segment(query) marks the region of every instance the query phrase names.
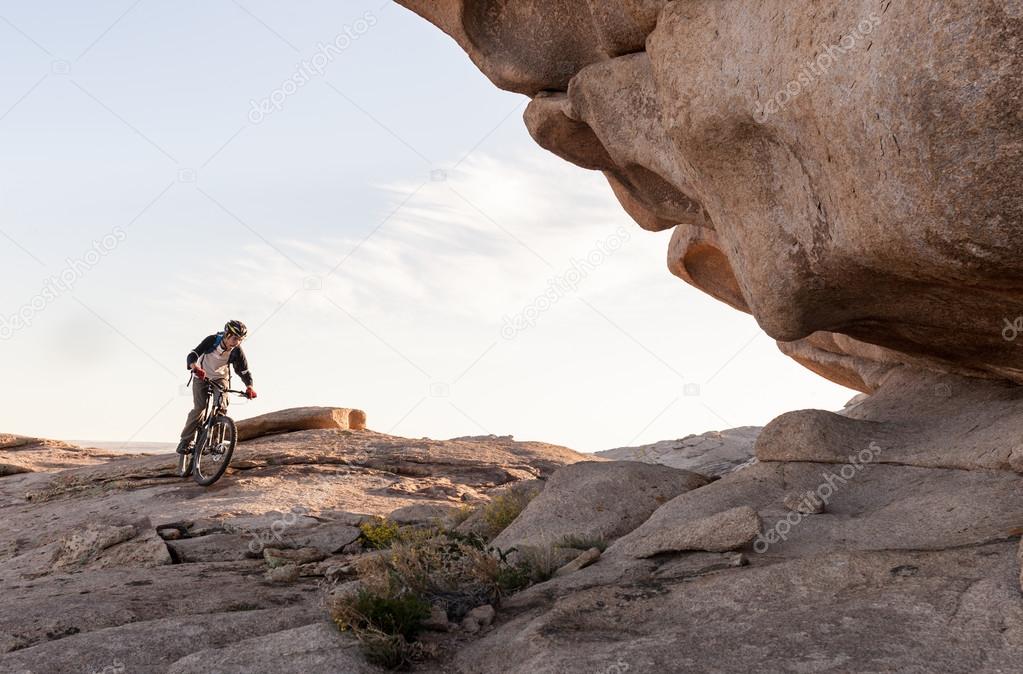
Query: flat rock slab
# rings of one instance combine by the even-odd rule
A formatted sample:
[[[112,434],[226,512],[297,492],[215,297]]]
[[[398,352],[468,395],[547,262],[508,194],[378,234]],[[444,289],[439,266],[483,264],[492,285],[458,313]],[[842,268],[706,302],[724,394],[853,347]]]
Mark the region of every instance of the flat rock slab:
[[[737,567],[673,582],[645,582],[636,586],[609,585],[575,592],[505,622],[455,655],[452,670],[482,674],[550,672],[852,672],[1016,672],[1023,657],[1023,603],[1020,599],[1015,558],[1016,541],[942,551],[877,551],[826,555],[780,563]]]
[[[221,562],[238,561],[246,559],[254,559],[260,556],[261,551],[257,539],[234,534],[208,534],[210,535],[166,541],[166,546],[171,550],[177,562],[182,563],[213,562]]]
[[[305,407],[281,410],[239,421],[236,424],[239,441],[246,441],[261,436],[307,430],[319,429],[364,430],[366,426],[366,414],[362,410],[347,408],[325,407]]]
[[[342,634],[331,622],[319,622],[312,624],[245,640],[224,647],[203,650],[178,660],[167,669],[167,674],[208,674],[213,671],[222,674],[280,674],[284,672],[301,672],[305,674],[378,674],[381,670],[368,664],[360,652],[358,642],[349,634]]]
[[[303,606],[185,615],[144,621],[78,633],[0,656],[0,673],[84,672],[117,672],[126,674],[140,672],[164,672],[169,664],[194,653],[199,649],[220,647],[251,637],[256,637],[306,624],[322,615],[322,609],[312,603]]]
[[[319,602],[320,598],[313,581],[305,585],[273,586],[263,581],[262,575],[265,567],[261,561],[182,564],[145,569],[103,569],[4,584],[4,599],[0,607],[0,633],[8,643],[20,648],[72,635],[130,623],[192,614],[242,611]]]
[[[326,556],[338,552],[347,545],[356,541],[362,533],[360,528],[356,526],[351,526],[342,522],[329,522],[293,533],[286,533],[283,539],[294,547],[305,547],[314,548]]]
[[[0,477],[26,472],[51,472],[77,466],[103,463],[123,456],[103,450],[85,448],[63,441],[0,433]]]

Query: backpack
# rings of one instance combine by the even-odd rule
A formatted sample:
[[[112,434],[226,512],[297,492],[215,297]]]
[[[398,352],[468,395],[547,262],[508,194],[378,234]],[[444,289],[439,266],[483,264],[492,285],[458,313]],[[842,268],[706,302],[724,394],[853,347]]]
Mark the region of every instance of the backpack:
[[[213,347],[214,350],[220,346],[223,340],[225,334],[223,331],[216,333],[216,338]],[[186,387],[191,385],[194,377],[194,373],[190,373],[188,381]],[[200,353],[200,360],[202,355],[205,355]]]

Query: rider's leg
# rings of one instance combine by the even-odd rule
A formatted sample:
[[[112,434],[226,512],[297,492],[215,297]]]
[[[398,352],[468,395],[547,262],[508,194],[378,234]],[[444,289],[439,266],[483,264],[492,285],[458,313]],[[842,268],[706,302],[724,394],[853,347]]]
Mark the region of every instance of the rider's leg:
[[[196,431],[203,419],[208,400],[208,394],[206,384],[198,379],[194,379],[192,384],[193,396],[193,408],[189,413],[184,427],[181,433],[179,444],[177,450],[178,453],[185,453],[189,445],[193,440]]]

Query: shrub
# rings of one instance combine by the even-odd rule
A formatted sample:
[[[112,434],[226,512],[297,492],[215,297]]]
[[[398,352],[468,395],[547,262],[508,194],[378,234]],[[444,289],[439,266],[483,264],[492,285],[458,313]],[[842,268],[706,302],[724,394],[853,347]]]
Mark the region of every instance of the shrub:
[[[388,549],[400,535],[401,529],[397,523],[382,517],[374,517],[359,524],[362,540],[364,547],[375,549]]]
[[[368,629],[357,635],[366,657],[369,662],[390,670],[398,670],[409,669],[414,662],[423,659],[424,650],[419,642],[410,641],[401,635],[393,635],[377,630]]]
[[[476,508],[470,505],[466,504],[461,506],[454,512],[447,517],[451,528],[453,529],[467,520],[476,510]]]
[[[556,545],[544,544],[540,545],[524,545],[514,549],[518,557],[518,564],[528,576],[531,581],[537,583],[543,582],[551,578],[560,566],[565,562],[563,548]]]
[[[399,527],[395,522],[379,517],[360,523],[361,539],[366,547],[387,549],[387,553],[360,557],[355,563],[360,590],[335,599],[331,608],[332,618],[341,630],[351,630],[358,639],[368,660],[381,666],[393,669],[405,668],[429,654],[417,638],[434,605],[442,606],[451,620],[459,621],[470,610],[483,604],[495,604],[502,597],[524,588],[536,580],[547,580],[556,568],[553,562],[546,561],[543,552],[529,551],[517,562],[510,561],[508,553],[487,545],[488,538],[480,534],[465,535],[436,528]],[[494,536],[516,518],[535,495],[536,491],[503,494],[484,507],[482,518]],[[552,556],[553,546],[544,546],[547,556]]]
[[[372,628],[391,635],[399,635],[408,640],[412,640],[421,629],[423,622],[430,617],[430,605],[418,596],[408,594],[397,596],[390,596],[363,589],[347,600],[338,601],[335,605],[334,620],[342,630],[350,629],[355,630]]]
[[[369,662],[390,669],[406,668],[422,656],[422,648],[414,641],[424,622],[430,616],[430,605],[419,597],[407,594],[396,596],[378,593],[364,589],[353,595],[341,599],[334,604],[332,618],[341,630],[351,630],[359,641]]]
[[[485,525],[485,534],[488,540],[492,540],[512,523],[521,513],[533,498],[538,494],[538,490],[516,490],[512,489],[495,497],[488,503],[481,507],[482,520]]]
[[[408,593],[421,597],[429,603],[438,603],[444,605],[453,619],[459,619],[469,610],[484,603],[491,603],[505,593],[507,562],[485,550],[478,538],[466,537],[457,538],[435,531],[429,536],[421,535],[407,539],[401,539],[393,544],[387,557],[374,557],[360,562],[358,566],[359,576],[365,587],[380,593]],[[505,577],[504,583],[498,581]]]

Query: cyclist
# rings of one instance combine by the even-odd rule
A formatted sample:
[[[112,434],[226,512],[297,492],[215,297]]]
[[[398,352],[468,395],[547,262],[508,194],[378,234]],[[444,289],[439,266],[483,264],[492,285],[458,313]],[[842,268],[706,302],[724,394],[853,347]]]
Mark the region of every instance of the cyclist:
[[[246,385],[246,398],[253,399],[257,397],[253,384],[246,357],[240,345],[247,335],[247,328],[241,321],[231,320],[225,324],[223,331],[206,337],[186,358],[187,368],[192,372],[193,408],[189,413],[176,450],[180,455],[190,452],[193,438],[205,412],[209,395],[205,382],[208,378],[229,389],[230,367],[232,367]]]

